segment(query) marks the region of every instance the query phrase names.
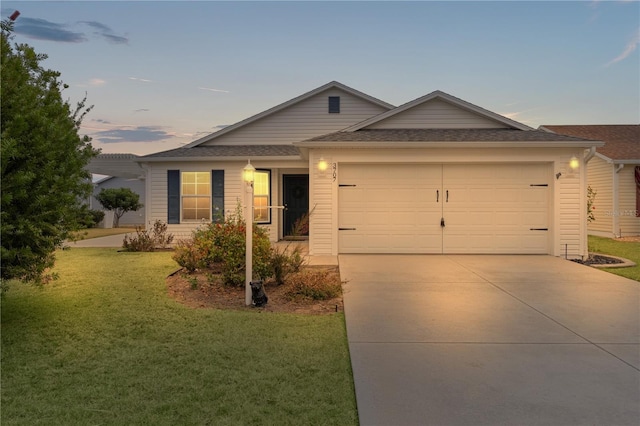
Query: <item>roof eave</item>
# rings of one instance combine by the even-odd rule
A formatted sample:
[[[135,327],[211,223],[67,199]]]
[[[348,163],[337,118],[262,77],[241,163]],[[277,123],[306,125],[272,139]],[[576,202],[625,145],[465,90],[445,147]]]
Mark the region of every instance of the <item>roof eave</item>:
[[[400,142],[376,141],[357,142],[349,141],[304,141],[302,142],[294,143],[295,146],[309,148],[376,148],[380,149],[411,148],[586,148],[603,146],[604,142],[580,141],[471,141],[462,142],[444,141],[416,141],[412,142],[408,141]]]
[[[616,159],[612,160],[613,165],[614,164],[625,164],[636,165],[640,165],[640,159]]]
[[[148,163],[171,162],[222,162],[241,161],[245,161],[248,159],[264,161],[262,160],[271,161],[301,161],[305,159],[301,155],[295,156],[264,156],[241,155],[237,156],[209,156],[187,157],[144,157],[137,160],[138,163]]]

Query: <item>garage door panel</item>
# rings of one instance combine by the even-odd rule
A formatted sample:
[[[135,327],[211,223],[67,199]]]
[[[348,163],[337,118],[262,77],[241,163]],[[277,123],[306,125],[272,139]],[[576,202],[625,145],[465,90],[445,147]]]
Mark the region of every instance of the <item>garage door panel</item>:
[[[339,250],[344,253],[548,253],[548,232],[530,229],[548,227],[548,186],[531,186],[547,184],[551,171],[545,164],[437,165],[404,165],[340,165],[339,212],[339,226],[350,230],[340,231]],[[439,221],[443,218],[446,226],[442,228]]]

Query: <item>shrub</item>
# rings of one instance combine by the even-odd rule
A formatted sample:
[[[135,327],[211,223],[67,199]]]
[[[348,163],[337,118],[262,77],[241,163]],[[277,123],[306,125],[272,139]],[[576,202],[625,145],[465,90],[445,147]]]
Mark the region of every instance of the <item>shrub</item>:
[[[151,237],[154,242],[155,246],[163,249],[172,243],[174,238],[173,234],[167,233],[168,225],[160,220],[156,220],[153,225],[152,229],[152,233]]]
[[[132,237],[125,235],[123,242],[123,247],[125,251],[132,252],[153,252],[155,249],[155,245],[153,240],[149,234],[150,233],[142,228],[142,227],[138,226],[136,228],[136,236]]]
[[[78,218],[79,225],[83,228],[91,228],[95,227],[98,223],[104,219],[105,213],[100,210],[95,210],[89,209],[85,204],[79,213]]]
[[[194,272],[195,270],[204,266],[204,255],[197,245],[194,239],[179,240],[175,247],[173,258],[178,264],[189,272]]]
[[[283,285],[289,273],[299,272],[304,263],[304,259],[301,253],[301,248],[297,245],[293,250],[289,250],[289,246],[282,249],[276,248],[272,249],[270,261],[273,275],[277,285]]]
[[[136,228],[136,236],[132,237],[125,235],[123,242],[123,247],[125,251],[134,252],[153,252],[157,248],[164,248],[173,241],[173,234],[167,234],[167,225],[160,220],[156,220],[154,224],[151,232],[148,231],[138,226]]]
[[[223,281],[226,285],[237,286],[244,285],[246,269],[246,226],[242,214],[240,206],[238,206],[235,212],[227,216],[222,223],[211,223],[194,231],[192,238],[189,242],[181,242],[173,259],[187,269],[192,271],[198,268],[213,268],[219,264]],[[265,279],[271,276],[272,270],[270,261],[271,253],[271,245],[266,230],[257,226],[253,226],[253,275],[261,279]]]
[[[342,292],[342,284],[338,276],[331,274],[329,270],[307,269],[302,271],[290,274],[287,279],[287,283],[289,287],[284,294],[291,299],[301,298],[315,300],[328,300],[339,296]]]

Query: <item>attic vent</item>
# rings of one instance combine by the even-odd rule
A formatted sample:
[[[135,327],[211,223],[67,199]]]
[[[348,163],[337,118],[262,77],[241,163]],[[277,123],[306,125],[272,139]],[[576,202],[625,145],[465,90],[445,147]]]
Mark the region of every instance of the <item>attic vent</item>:
[[[340,113],[340,97],[338,96],[329,96],[328,99],[328,112],[331,113]]]

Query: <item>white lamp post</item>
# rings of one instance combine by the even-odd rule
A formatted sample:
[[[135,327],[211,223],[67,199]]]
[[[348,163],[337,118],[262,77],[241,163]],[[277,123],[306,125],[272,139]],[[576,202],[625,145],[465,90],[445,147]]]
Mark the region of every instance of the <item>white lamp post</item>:
[[[246,202],[246,213],[245,217],[246,229],[246,267],[245,290],[245,302],[247,306],[251,304],[252,298],[250,283],[252,280],[252,239],[253,217],[253,204],[254,200],[253,187],[255,169],[248,159],[248,163],[243,170],[243,179],[246,185],[246,196],[248,199]]]

